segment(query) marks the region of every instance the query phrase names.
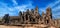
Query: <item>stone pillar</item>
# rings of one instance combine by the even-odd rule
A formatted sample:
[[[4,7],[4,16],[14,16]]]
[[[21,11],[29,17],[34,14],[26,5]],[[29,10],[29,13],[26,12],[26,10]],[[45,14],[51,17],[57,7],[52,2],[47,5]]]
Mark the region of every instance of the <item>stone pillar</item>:
[[[21,24],[23,22],[22,15],[21,17],[21,22],[20,20]]]
[[[48,24],[49,23],[49,19],[47,15],[45,21],[45,24]]]
[[[42,13],[42,21],[44,25],[45,23],[45,15],[43,11]]]
[[[38,21],[36,17],[35,22],[38,23],[37,21]]]
[[[41,24],[41,20],[40,19],[42,18],[39,18],[39,20],[38,24]]]
[[[58,22],[57,24],[57,20],[55,20],[55,26],[57,26]]]
[[[28,14],[28,25],[30,23],[30,19]]]
[[[19,22],[23,23],[23,17],[21,15],[21,21]]]
[[[26,16],[25,15],[27,14],[24,14],[24,25],[26,22]]]

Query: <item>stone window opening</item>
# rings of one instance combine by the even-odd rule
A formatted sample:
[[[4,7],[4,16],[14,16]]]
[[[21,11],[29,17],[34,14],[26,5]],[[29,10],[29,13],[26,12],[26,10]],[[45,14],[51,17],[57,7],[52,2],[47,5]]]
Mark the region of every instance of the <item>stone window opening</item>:
[[[42,22],[41,24],[43,24]]]
[[[24,22],[24,17],[22,17],[22,18]]]
[[[28,15],[26,15],[26,20],[28,20]]]
[[[49,21],[49,20],[46,21],[48,25]]]

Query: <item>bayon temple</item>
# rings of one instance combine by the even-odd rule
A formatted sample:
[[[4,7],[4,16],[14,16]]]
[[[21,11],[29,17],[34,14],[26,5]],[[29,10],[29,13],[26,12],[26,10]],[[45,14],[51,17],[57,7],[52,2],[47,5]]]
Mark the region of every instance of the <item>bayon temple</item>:
[[[21,12],[19,12],[19,16],[9,16],[9,14],[5,14],[5,16],[3,18],[3,24],[10,24],[15,25],[28,24],[43,24],[51,26],[56,26],[60,27],[59,23],[60,24],[59,22],[60,20],[56,20],[52,18],[52,11],[50,7],[49,6],[46,10],[46,13],[42,12],[42,14],[39,14],[38,7],[37,7],[34,9],[29,10],[29,9],[24,12],[19,11]]]

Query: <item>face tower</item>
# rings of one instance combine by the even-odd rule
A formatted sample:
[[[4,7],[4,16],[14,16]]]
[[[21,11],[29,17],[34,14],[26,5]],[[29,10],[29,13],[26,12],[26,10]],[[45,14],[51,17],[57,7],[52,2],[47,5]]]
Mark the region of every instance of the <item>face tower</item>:
[[[47,15],[49,19],[52,19],[52,12],[50,7],[49,6],[46,10],[46,17]]]
[[[49,23],[51,24],[52,15],[51,8],[49,6],[46,10],[46,24],[50,24]]]
[[[38,6],[36,6],[34,13],[34,14],[38,14]]]

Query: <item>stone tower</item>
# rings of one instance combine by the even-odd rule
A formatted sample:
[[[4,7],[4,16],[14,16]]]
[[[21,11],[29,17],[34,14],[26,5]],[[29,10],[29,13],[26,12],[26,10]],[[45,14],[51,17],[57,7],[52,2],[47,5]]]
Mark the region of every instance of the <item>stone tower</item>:
[[[42,12],[42,18],[45,18],[45,14],[46,13]]]
[[[46,10],[46,14],[48,17],[49,15],[52,20],[52,12],[50,7],[49,6]]]
[[[46,24],[50,24],[49,23],[51,24],[52,15],[51,8],[49,6],[46,10]]]
[[[36,23],[38,23],[38,18],[39,20],[38,15],[39,17],[38,11],[38,7],[37,5],[34,11],[33,17]]]
[[[34,14],[38,14],[38,6],[36,6],[34,13]]]
[[[45,24],[45,18],[46,16],[44,12],[42,12],[42,23]]]

